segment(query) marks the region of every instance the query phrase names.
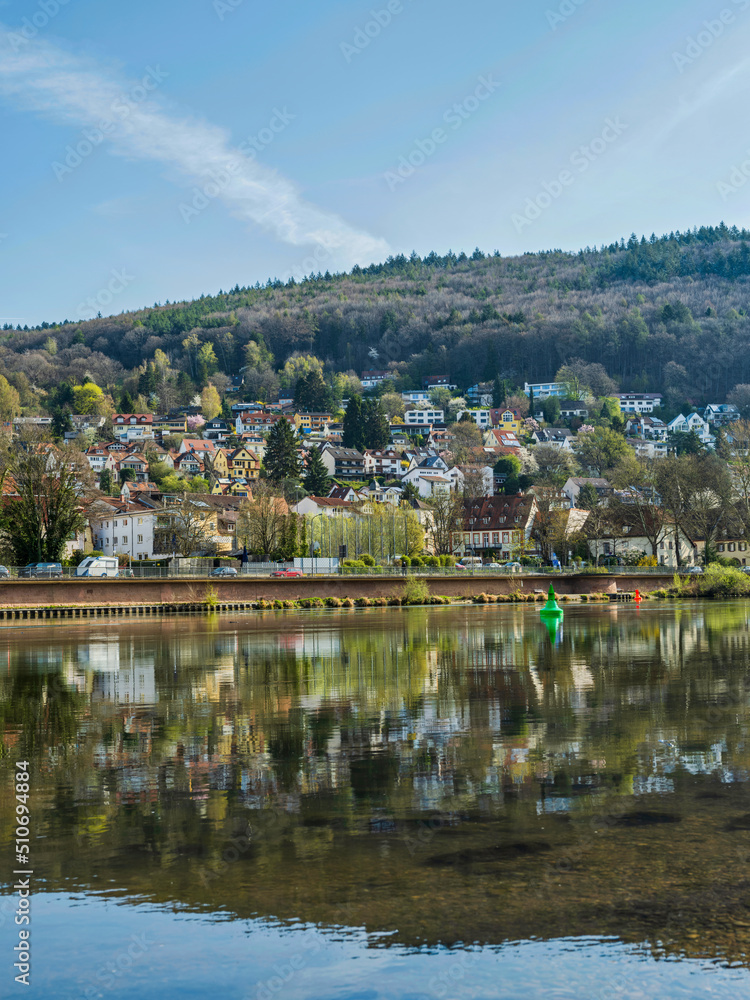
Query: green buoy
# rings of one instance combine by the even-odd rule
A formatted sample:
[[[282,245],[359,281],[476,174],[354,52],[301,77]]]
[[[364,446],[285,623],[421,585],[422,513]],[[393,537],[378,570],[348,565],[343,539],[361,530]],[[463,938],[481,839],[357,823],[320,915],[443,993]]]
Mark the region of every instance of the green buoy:
[[[558,605],[553,585],[550,584],[547,603],[540,611],[540,615],[546,617],[562,617],[564,613],[562,608]]]

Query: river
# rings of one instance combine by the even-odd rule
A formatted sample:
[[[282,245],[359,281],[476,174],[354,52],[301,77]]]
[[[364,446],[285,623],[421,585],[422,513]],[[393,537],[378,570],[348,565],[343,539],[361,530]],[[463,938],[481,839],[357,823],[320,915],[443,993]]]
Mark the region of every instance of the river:
[[[262,614],[0,630],[0,789],[0,972],[3,997],[16,991],[19,891],[15,765],[28,761],[30,970],[29,997],[187,998],[219,995],[230,1000],[470,1000],[738,997],[750,989],[750,602],[567,606],[562,629],[548,631],[534,606],[513,605]]]

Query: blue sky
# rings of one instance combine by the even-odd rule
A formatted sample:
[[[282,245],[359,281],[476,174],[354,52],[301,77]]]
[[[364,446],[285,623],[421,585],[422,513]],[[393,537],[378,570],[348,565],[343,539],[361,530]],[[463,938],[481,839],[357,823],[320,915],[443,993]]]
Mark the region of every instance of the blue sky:
[[[498,249],[505,255],[554,247],[576,249],[630,235],[719,222],[748,226],[750,197],[750,0],[630,0],[524,0],[523,4],[482,0],[275,1],[234,0],[130,0],[126,5],[76,0],[0,0],[0,126],[3,150],[0,195],[0,323],[89,318],[88,301],[107,289],[104,314],[314,270],[337,270],[382,259],[390,252]]]

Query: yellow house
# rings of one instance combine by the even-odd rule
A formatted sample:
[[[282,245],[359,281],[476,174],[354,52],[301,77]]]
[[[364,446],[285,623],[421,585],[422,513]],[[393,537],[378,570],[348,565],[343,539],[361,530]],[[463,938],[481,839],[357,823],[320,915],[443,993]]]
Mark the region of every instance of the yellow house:
[[[498,408],[490,410],[491,426],[496,429],[511,431],[518,433],[523,425],[523,421],[518,411],[508,408]]]
[[[243,446],[239,446],[228,458],[229,468],[229,473],[235,478],[256,479],[259,477],[260,467],[260,461],[253,451]]]
[[[213,470],[219,478],[225,478],[229,476],[229,454],[225,449],[217,448],[213,460]]]

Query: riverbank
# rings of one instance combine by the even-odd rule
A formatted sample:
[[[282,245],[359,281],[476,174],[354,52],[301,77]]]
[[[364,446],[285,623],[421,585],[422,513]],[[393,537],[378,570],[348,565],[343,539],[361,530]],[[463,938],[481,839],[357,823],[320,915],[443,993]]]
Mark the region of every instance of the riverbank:
[[[103,579],[73,578],[58,580],[15,580],[0,582],[0,613],[18,609],[52,609],[87,608],[91,609],[153,607],[223,605],[248,609],[261,603],[319,601],[378,601],[402,598],[407,590],[417,588],[423,597],[445,597],[457,600],[472,600],[482,593],[511,598],[517,594],[534,601],[536,594],[546,594],[551,583],[561,598],[594,594],[647,593],[673,584],[672,573],[606,575],[581,573],[573,575],[538,574],[437,576],[411,574],[405,577],[381,576],[345,576],[281,578],[234,577],[209,579],[196,577],[141,579]]]

